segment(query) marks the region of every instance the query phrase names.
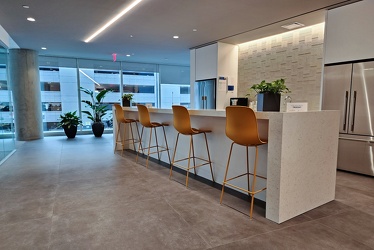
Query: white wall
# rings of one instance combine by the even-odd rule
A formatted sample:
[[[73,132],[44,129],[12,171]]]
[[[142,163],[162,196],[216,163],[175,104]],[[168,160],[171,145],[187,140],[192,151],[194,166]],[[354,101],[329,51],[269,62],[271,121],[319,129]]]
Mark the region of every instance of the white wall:
[[[237,82],[238,76],[238,46],[234,46],[229,44],[222,43],[218,43],[218,59],[217,57],[218,63],[218,77],[223,77],[227,78],[227,85],[231,85],[234,86],[234,91],[227,91],[227,86],[225,90],[220,90],[219,83],[217,81],[217,102],[216,109],[224,109],[225,107],[230,105],[230,97],[238,97],[237,92],[238,94],[238,86]]]
[[[196,64],[195,66],[196,58],[196,51],[195,49],[191,49],[190,52],[190,107],[191,109],[195,109],[195,103],[194,99],[195,93],[194,84],[196,77]]]
[[[342,62],[374,58],[374,0],[366,0],[364,1],[355,3],[328,11],[326,24],[325,47],[325,58],[324,60],[325,64],[331,63]]]

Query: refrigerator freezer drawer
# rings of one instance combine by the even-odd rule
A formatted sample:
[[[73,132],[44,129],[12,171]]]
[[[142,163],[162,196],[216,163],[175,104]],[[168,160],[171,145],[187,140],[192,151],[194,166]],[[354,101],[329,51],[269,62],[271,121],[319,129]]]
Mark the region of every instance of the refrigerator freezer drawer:
[[[338,159],[337,168],[343,170],[374,176],[374,141],[357,138],[340,138],[339,141]]]

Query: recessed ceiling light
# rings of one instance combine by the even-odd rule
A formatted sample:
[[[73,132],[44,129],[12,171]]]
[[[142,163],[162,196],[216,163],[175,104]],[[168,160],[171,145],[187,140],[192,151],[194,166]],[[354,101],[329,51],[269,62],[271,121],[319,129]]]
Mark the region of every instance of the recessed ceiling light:
[[[125,56],[129,57],[132,55],[128,54]]]
[[[180,37],[176,35],[172,37],[175,39],[178,39]]]
[[[27,20],[31,22],[37,21],[33,18],[31,17],[30,17],[28,17]]]
[[[45,47],[41,47],[42,50],[47,50],[47,48]]]
[[[93,33],[90,37],[85,40],[83,41],[87,43],[90,41],[106,29],[120,18],[129,11],[142,1],[143,0],[137,0],[132,3],[132,4],[127,7],[114,17],[108,22],[103,26]]]
[[[133,36],[134,35],[130,35],[131,39]]]
[[[290,24],[284,25],[283,25],[280,27],[291,30],[294,29],[299,28],[305,26],[304,24],[297,22],[295,22]]]
[[[197,30],[198,29],[193,29],[193,32],[196,32]]]
[[[27,9],[31,8],[27,5],[22,5],[23,8]]]

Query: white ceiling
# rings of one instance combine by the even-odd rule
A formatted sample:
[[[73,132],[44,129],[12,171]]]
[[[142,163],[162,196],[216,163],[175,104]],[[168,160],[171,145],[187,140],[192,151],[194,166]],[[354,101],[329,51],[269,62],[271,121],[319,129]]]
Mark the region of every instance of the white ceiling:
[[[144,0],[112,26],[89,43],[83,42],[89,35],[132,2],[131,0],[0,0],[0,24],[20,47],[39,51],[40,55],[50,55],[67,57],[112,60],[112,53],[117,53],[117,60],[133,62],[143,62],[167,64],[189,65],[189,49],[198,46],[218,41],[236,44],[286,31],[279,26],[296,21],[311,25],[324,21],[325,10],[341,5],[357,2],[357,0],[186,0]],[[28,16],[34,17],[36,22],[25,21]],[[21,5],[29,5],[30,9],[25,9]],[[178,35],[180,39],[172,39],[173,35]],[[40,47],[47,47],[47,51],[42,51]],[[125,55],[132,54],[131,58]]]

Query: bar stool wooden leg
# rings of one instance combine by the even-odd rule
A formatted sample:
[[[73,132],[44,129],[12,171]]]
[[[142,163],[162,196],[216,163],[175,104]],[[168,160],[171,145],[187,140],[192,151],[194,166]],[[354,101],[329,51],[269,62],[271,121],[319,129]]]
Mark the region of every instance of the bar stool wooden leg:
[[[122,157],[124,149],[125,137],[124,139],[125,133],[125,124],[124,126],[124,130],[122,136],[119,134],[121,134],[120,131],[122,123],[118,123],[117,127],[118,127],[117,131],[116,140],[116,144],[114,150],[114,154],[116,151],[119,137],[121,137],[121,144],[122,148],[121,155]]]
[[[192,136],[191,134],[190,139],[189,151],[188,158],[188,164],[186,176],[186,189],[188,186],[188,180],[189,176],[190,164],[191,155],[192,141]]]
[[[156,147],[157,151],[158,159],[160,162],[160,156],[159,147],[157,135],[157,131],[156,133],[157,129],[155,128],[154,127],[155,139],[156,143]]]
[[[138,127],[138,123],[136,121],[135,124],[136,129],[139,142],[137,142],[141,144],[140,136]]]
[[[227,162],[225,174],[223,183],[222,188],[220,200],[220,204],[222,204],[222,201],[224,193],[224,188],[227,181],[227,176],[230,162],[232,151],[232,147],[233,149],[234,141],[231,145],[229,154],[228,158],[228,162]]]
[[[193,165],[194,163],[193,167],[194,165],[193,171],[194,169],[194,173],[196,176],[196,167],[195,169],[196,164],[194,150],[193,136],[191,136],[191,139],[192,153]]]
[[[118,126],[117,131],[116,140],[115,144],[114,153],[116,152],[117,144],[118,144],[118,140],[120,128],[120,124],[121,123],[117,124],[117,128]]]
[[[210,156],[210,152],[208,146],[207,137],[205,131],[204,134],[203,132],[206,144],[207,153],[210,167],[212,177],[212,181],[215,182],[215,181],[212,168],[212,162]]]
[[[248,146],[246,146],[246,159],[247,175],[247,187],[248,189],[246,190],[250,190],[250,178],[249,163],[249,157],[248,150]]]
[[[132,127],[132,123],[128,123],[128,125],[130,128],[130,130],[132,138],[131,138],[134,149],[135,152],[136,150],[135,143],[133,131]]]
[[[254,197],[255,193],[254,193],[256,182],[256,172],[257,168],[258,154],[258,148],[256,145],[256,151],[254,167],[253,176],[252,188],[251,197],[251,202],[250,213],[250,217],[252,220],[253,209],[254,201]]]
[[[144,152],[141,139],[141,135],[140,135],[138,127],[138,123],[136,121],[135,123],[136,129],[138,137],[138,142],[139,144],[138,151],[140,150],[139,148],[141,148],[143,155],[144,153]]]
[[[149,141],[148,150],[146,164],[147,169],[148,167],[150,152],[151,145],[152,133],[153,128],[151,126],[150,130],[150,134]]]
[[[140,142],[138,148],[138,150],[136,158],[136,162],[138,162],[138,157],[140,150],[141,149],[144,155],[144,150],[141,143],[143,135],[144,129],[144,127],[142,127],[140,138]]]
[[[169,149],[166,137],[165,129],[163,125],[162,127],[164,135],[164,138],[167,152],[169,161],[169,164],[171,164],[170,153],[169,154]]]
[[[172,161],[171,163],[170,170],[169,179],[171,179],[172,175],[172,170],[175,160],[175,158],[177,150],[178,142],[180,133],[177,134],[175,149],[174,150]]]

